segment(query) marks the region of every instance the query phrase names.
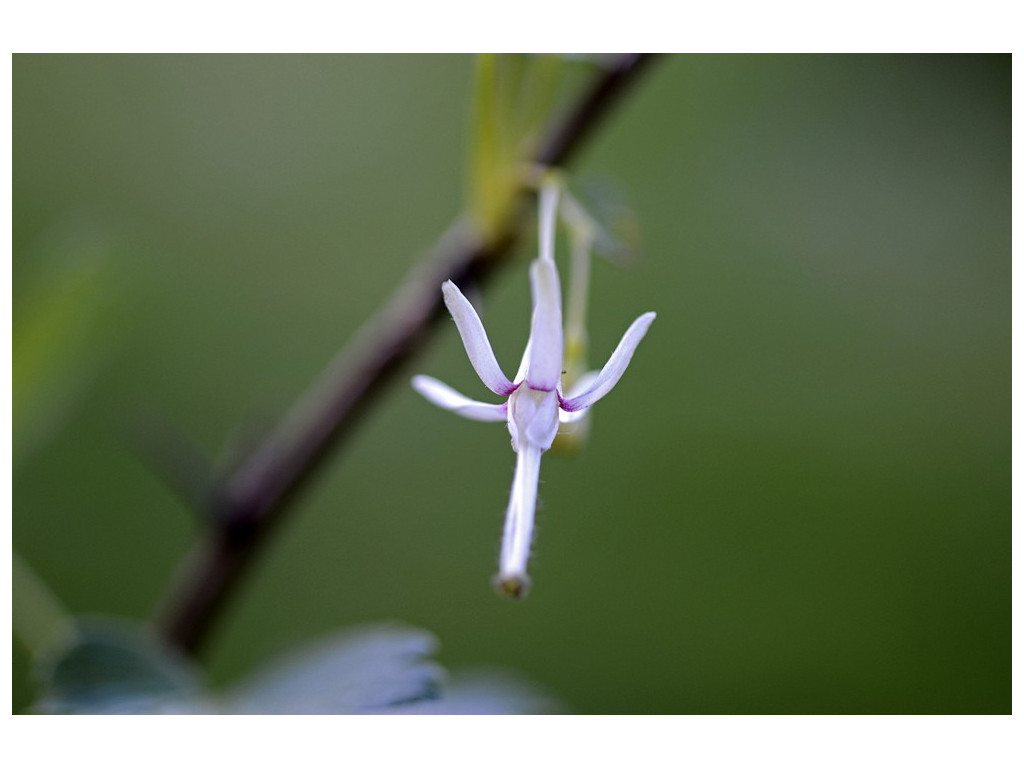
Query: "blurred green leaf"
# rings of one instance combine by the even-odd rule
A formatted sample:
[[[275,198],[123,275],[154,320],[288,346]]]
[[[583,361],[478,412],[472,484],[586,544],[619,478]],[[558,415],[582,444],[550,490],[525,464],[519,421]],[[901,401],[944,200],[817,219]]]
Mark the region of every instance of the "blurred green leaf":
[[[562,58],[553,55],[531,56],[520,54],[481,54],[477,59],[473,101],[470,152],[470,207],[485,237],[490,238],[496,235],[522,182],[524,167],[541,130],[548,122],[560,80]]]
[[[500,204],[498,182],[501,153],[500,128],[497,106],[498,95],[497,90],[496,54],[481,54],[477,59],[471,120],[470,203],[478,224],[487,235],[496,229],[500,214]]]
[[[12,349],[13,367],[12,375],[15,465],[22,461],[60,425],[110,349],[110,337],[106,320],[116,292],[112,262],[114,246],[108,234],[93,222],[79,217],[72,217],[50,227],[25,253],[18,254],[19,261],[33,265],[34,273],[21,280],[13,309]]]
[[[184,714],[210,711],[209,707],[201,698],[201,689],[196,674],[186,662],[158,644],[141,626],[109,619],[79,621],[74,638],[56,650],[40,656],[36,671],[41,695],[34,707],[35,711],[47,714]]]
[[[429,658],[439,647],[436,638],[425,630],[395,625],[380,625],[350,629],[288,652],[219,697],[204,690],[200,677],[188,662],[160,644],[142,626],[108,619],[79,620],[74,633],[56,649],[38,655],[36,674],[41,693],[32,710],[44,714],[515,714],[556,713],[562,709],[558,702],[533,685],[503,670],[480,670],[455,676],[450,684],[444,668]]]

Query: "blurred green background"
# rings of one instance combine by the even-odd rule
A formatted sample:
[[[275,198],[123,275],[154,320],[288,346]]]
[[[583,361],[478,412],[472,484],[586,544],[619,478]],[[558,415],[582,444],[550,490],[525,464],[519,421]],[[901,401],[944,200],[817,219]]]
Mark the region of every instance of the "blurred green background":
[[[490,588],[514,458],[503,427],[463,421],[424,402],[400,381],[300,501],[223,621],[207,656],[212,680],[223,684],[293,643],[351,624],[395,618],[437,633],[448,668],[485,664],[517,669],[582,713],[990,713],[1011,711],[1010,56],[677,56],[662,60],[585,149],[570,179],[599,175],[617,181],[640,219],[643,247],[630,267],[595,264],[590,319],[592,362],[602,363],[632,318],[651,308],[660,314],[620,385],[595,411],[590,443],[580,455],[545,457],[531,596],[521,604],[500,600]],[[158,417],[216,455],[231,454],[285,410],[456,215],[464,201],[472,58],[465,56],[14,56],[14,545],[72,611],[148,617],[195,532],[191,514],[144,465],[127,436]],[[514,369],[528,330],[526,247],[485,291],[485,321],[505,369]],[[436,375],[473,396],[485,397],[449,322],[408,372]],[[30,703],[27,653],[14,646],[14,711]]]

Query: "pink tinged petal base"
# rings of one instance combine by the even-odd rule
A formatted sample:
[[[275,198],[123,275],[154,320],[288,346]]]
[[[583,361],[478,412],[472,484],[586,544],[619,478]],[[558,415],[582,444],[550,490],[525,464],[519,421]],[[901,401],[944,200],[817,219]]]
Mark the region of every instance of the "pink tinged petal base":
[[[442,382],[429,376],[419,375],[412,379],[412,387],[429,401],[442,408],[453,412],[465,418],[483,422],[502,422],[507,421],[508,403],[493,404],[476,401],[466,397]]]
[[[533,304],[530,339],[529,360],[526,373],[526,381],[534,389],[549,391],[555,390],[559,383],[563,361],[563,339],[561,305],[561,292],[558,273],[554,262],[549,260],[536,260],[531,265],[530,270]]]
[[[561,407],[564,411],[573,412],[588,408],[607,394],[620,379],[627,367],[637,347],[656,317],[656,313],[648,312],[636,319],[627,330],[606,364],[602,369],[589,389],[577,396],[561,400]]]
[[[587,391],[596,381],[600,373],[599,371],[588,371],[581,376],[566,393],[566,397],[560,402],[563,402]],[[569,412],[564,410],[560,407],[558,414],[560,424],[570,424],[578,421],[585,417],[590,410],[585,408],[577,411]]]
[[[530,584],[527,568],[535,514],[541,454],[541,449],[531,446],[524,446],[518,451],[514,478],[504,528],[499,568],[495,583],[500,593],[517,598],[525,596]]]
[[[476,311],[454,283],[448,279],[442,286],[444,301],[458,329],[471,364],[484,384],[492,391],[505,397],[515,390],[515,386],[503,373],[497,361],[483,325]]]

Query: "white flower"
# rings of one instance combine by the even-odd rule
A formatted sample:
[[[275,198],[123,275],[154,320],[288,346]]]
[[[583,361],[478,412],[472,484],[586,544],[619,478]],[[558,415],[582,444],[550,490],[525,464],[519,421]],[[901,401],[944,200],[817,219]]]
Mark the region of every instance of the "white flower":
[[[479,316],[455,284],[449,280],[442,287],[445,304],[454,319],[472,366],[485,385],[493,392],[508,399],[501,405],[474,401],[430,376],[414,376],[412,386],[433,404],[477,421],[506,421],[517,457],[514,478],[508,506],[496,583],[502,594],[521,598],[529,587],[527,567],[536,503],[541,454],[552,446],[560,424],[575,421],[616,385],[656,315],[649,311],[633,321],[602,370],[585,375],[565,397],[560,390],[564,346],[559,278],[553,255],[555,206],[557,202],[557,187],[545,187],[541,192],[540,255],[530,266],[533,308],[529,340],[514,382],[508,379],[499,366]]]

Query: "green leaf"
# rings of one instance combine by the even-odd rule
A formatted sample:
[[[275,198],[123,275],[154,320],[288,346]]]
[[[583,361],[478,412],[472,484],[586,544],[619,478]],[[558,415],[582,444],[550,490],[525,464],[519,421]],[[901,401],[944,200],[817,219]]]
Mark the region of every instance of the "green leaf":
[[[208,711],[196,674],[185,661],[161,646],[139,625],[112,620],[79,620],[72,639],[56,649],[39,657],[35,671],[42,695],[33,707],[35,711],[46,714],[182,714]]]
[[[557,56],[531,56],[520,54],[482,54],[478,57],[473,99],[469,167],[469,192],[470,208],[485,239],[495,238],[512,210],[512,204],[523,185],[527,162],[537,139],[548,121],[560,78],[562,59]]]
[[[78,622],[75,636],[53,652],[39,656],[35,673],[43,692],[33,711],[46,714],[512,714],[558,713],[562,707],[537,687],[505,671],[485,670],[455,675],[451,683],[442,667],[428,657],[437,651],[438,641],[427,631],[392,624],[353,628],[288,653],[217,697],[204,692],[195,670],[184,660],[161,646],[143,627],[125,622],[92,620]]]
[[[117,247],[112,237],[92,221],[73,217],[50,227],[29,249],[17,255],[18,263],[32,265],[29,274],[19,277],[12,308],[12,397],[14,465],[16,469],[53,433],[57,431],[78,398],[87,388],[111,353],[121,332],[114,310],[124,302],[115,264]]]
[[[501,131],[498,110],[497,54],[479,54],[477,61],[471,121],[470,204],[477,222],[486,237],[492,237],[500,219],[501,213]]]

